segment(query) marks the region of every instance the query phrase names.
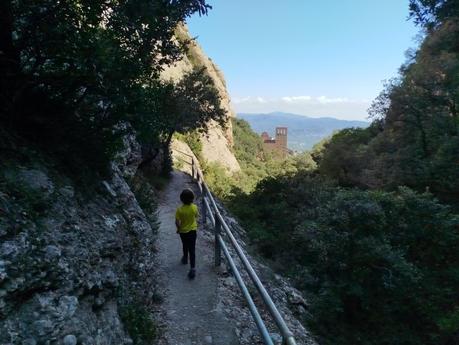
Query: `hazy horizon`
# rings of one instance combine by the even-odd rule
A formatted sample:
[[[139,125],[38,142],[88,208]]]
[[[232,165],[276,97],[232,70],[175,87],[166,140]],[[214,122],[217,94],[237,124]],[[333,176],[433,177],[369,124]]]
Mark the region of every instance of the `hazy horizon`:
[[[189,30],[210,58],[220,67],[226,78],[228,88],[235,112],[249,112],[264,113],[278,110],[317,117],[326,116],[350,120],[365,120],[371,103],[383,89],[383,81],[396,77],[399,68],[405,61],[405,51],[417,45],[414,41],[418,31],[413,22],[407,19],[409,14],[408,0],[388,0],[384,2],[374,2],[365,0],[308,2],[300,0],[281,2],[254,0],[247,2],[240,0],[228,2],[220,0],[209,0],[213,8],[205,17],[194,16],[187,21]]]
[[[330,118],[339,120],[350,121],[358,121],[370,123],[371,121],[367,119],[341,119],[333,115],[334,114],[324,115],[304,114],[288,112],[279,110],[273,110],[275,111],[263,112],[247,112],[243,111],[239,112],[236,112],[236,115],[274,115],[272,114],[286,115],[299,116],[307,118],[318,119]]]

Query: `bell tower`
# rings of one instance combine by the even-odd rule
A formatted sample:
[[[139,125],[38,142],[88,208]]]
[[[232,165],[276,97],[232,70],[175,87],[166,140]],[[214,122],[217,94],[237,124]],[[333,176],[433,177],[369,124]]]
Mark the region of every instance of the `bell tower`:
[[[276,127],[276,135],[275,139],[276,141],[276,145],[283,155],[286,155],[287,151],[287,127]]]

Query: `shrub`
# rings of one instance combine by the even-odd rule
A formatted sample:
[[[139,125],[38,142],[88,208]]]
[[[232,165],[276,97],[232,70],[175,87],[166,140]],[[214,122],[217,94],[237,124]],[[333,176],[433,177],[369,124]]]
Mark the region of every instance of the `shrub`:
[[[277,266],[292,277],[298,286],[306,292],[310,300],[312,317],[306,321],[322,339],[320,343],[344,345],[358,344],[379,345],[387,344],[434,345],[453,344],[459,332],[458,314],[459,302],[459,217],[447,206],[441,204],[428,193],[420,194],[404,187],[394,192],[370,191],[340,188],[320,176],[304,172],[298,174],[266,179],[259,184],[252,195],[235,196],[232,201],[233,208],[248,230],[253,242],[265,256],[277,262]]]
[[[124,325],[127,331],[131,337],[134,345],[140,345],[149,344],[153,343],[157,335],[158,331],[156,325],[152,319],[148,311],[142,304],[138,303],[133,303],[120,308],[120,315]]]

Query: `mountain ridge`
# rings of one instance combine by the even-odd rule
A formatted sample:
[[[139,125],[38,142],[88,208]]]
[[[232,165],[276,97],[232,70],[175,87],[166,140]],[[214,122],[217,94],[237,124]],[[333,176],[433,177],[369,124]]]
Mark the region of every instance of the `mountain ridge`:
[[[369,122],[357,120],[344,120],[331,117],[322,117],[316,118],[304,115],[276,111],[269,113],[238,113],[237,117],[247,121],[255,132],[259,134],[265,131],[274,136],[275,127],[282,126],[288,127],[288,147],[293,150],[298,151],[303,151],[311,149],[315,144],[324,138],[331,135],[335,131],[351,127],[359,127],[364,128],[368,126]]]

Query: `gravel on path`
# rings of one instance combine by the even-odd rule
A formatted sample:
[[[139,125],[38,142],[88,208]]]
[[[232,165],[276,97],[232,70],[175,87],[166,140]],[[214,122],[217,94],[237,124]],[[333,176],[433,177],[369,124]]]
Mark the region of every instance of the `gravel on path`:
[[[192,181],[190,176],[182,172],[174,171],[170,182],[161,194],[159,212],[160,225],[158,243],[159,253],[158,268],[162,284],[166,289],[164,299],[164,307],[166,314],[164,338],[168,345],[226,345],[239,344],[236,334],[234,320],[229,320],[224,316],[224,312],[219,303],[217,294],[218,284],[217,272],[213,264],[213,244],[206,228],[200,223],[196,245],[196,276],[194,280],[189,280],[187,276],[189,266],[182,265],[180,261],[182,255],[180,238],[176,232],[175,223],[175,210],[181,204],[179,196],[184,187],[192,189],[197,197],[196,204],[200,207],[200,196],[196,186]]]

